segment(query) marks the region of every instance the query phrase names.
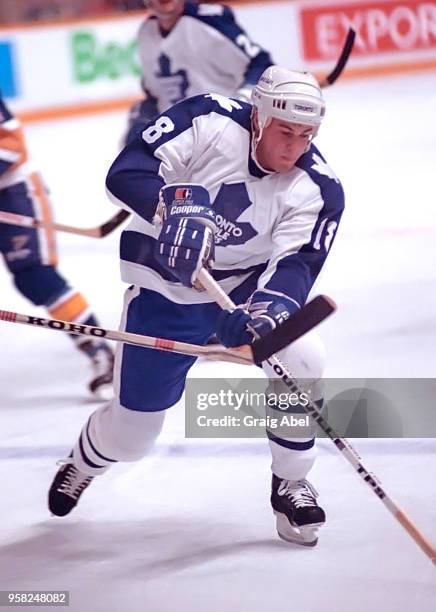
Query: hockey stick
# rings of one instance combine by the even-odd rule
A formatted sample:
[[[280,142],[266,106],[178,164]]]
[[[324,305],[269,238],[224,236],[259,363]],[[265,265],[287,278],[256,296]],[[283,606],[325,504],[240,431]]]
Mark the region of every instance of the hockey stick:
[[[204,346],[167,339],[157,338],[134,333],[117,331],[81,324],[76,324],[65,321],[31,316],[8,311],[0,310],[0,320],[8,322],[19,323],[75,334],[103,338],[148,348],[198,357],[203,357],[209,360],[220,360],[247,365],[253,365],[269,357],[272,353],[285,347],[323,320],[336,308],[329,298],[319,296],[310,302],[298,313],[289,319],[277,330],[250,345],[246,345],[233,349],[229,349],[221,345],[208,345]]]
[[[352,51],[354,44],[356,33],[354,29],[350,28],[348,31],[343,48],[340,55],[334,68],[324,79],[320,81],[321,88],[327,87],[333,84],[339,77],[343,71],[347,63]]]
[[[427,556],[436,564],[436,547],[431,544],[402,510],[383,488],[379,479],[364,466],[360,457],[347,439],[340,437],[323,416],[320,410],[314,402],[309,401],[308,405],[303,407],[319,426],[322,430],[333,442],[337,448],[360,476],[377,496]],[[232,301],[205,269],[202,269],[197,277],[199,281],[213,299],[224,309],[232,310],[236,307]],[[300,393],[301,389],[285,366],[276,356],[272,356],[266,359],[289,388],[294,392]],[[281,328],[280,325],[275,331]]]
[[[67,233],[96,238],[101,238],[106,236],[119,226],[124,220],[130,216],[130,213],[124,210],[122,210],[100,226],[89,228],[82,228],[56,223],[48,224],[38,219],[31,217],[4,211],[0,211],[0,223],[30,228],[45,228]]]

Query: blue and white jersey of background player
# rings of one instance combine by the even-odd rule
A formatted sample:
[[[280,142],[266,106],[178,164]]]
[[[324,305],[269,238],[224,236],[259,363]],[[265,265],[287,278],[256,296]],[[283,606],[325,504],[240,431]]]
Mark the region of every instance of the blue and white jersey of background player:
[[[143,88],[156,104],[156,114],[160,113],[177,102],[191,96],[212,91],[216,91],[232,97],[239,88],[256,84],[263,71],[273,63],[268,53],[252,41],[235,21],[233,13],[230,8],[215,4],[196,4],[186,3],[182,15],[169,33],[161,33],[156,16],[147,18],[139,30],[138,42],[143,84]]]
[[[234,289],[253,272],[259,273],[258,287],[285,294],[300,305],[304,304],[332,244],[344,206],[344,195],[340,182],[314,144],[300,159],[291,171],[280,173],[267,173],[259,168],[251,157],[251,105],[216,94],[208,94],[191,98],[177,104],[147,126],[145,130],[122,151],[109,170],[107,181],[109,196],[116,203],[136,213],[121,238],[121,261],[122,277],[125,282],[151,289],[178,303],[198,303],[211,301],[208,295],[183,286],[154,260],[153,253],[159,231],[152,223],[157,205],[160,186],[171,183],[199,183],[208,189],[218,224],[213,275],[227,293]]]

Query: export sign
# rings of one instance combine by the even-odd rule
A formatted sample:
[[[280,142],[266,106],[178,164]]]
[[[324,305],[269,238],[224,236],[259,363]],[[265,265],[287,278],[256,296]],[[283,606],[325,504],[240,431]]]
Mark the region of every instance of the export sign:
[[[337,3],[300,6],[300,14],[303,54],[305,60],[324,60],[336,58],[339,53],[347,31],[351,27],[357,31],[353,55],[362,57],[383,53],[407,52],[426,49],[436,48],[436,0],[379,0],[356,2],[356,1]]]

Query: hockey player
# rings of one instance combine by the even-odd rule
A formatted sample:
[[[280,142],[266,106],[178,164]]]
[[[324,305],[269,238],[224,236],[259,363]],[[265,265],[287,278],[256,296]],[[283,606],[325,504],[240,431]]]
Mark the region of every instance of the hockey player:
[[[38,230],[8,225],[0,223],[0,249],[9,270],[12,274],[15,285],[22,295],[36,305],[45,307],[52,318],[93,325],[99,324],[82,294],[72,288],[57,270],[57,253],[54,232],[48,228]],[[19,122],[11,113],[0,93],[0,210],[38,218],[49,224],[52,219],[48,195],[39,173],[34,170],[33,163],[29,158],[22,128]],[[112,394],[113,354],[107,343],[97,339],[81,339],[71,334],[71,338],[77,347],[90,361],[93,373],[88,386],[91,393],[107,400]]]
[[[340,182],[312,141],[324,119],[325,105],[319,84],[312,75],[274,66],[265,70],[253,92],[253,105],[215,94],[196,96],[178,104],[164,112],[121,152],[108,172],[107,187],[113,201],[133,212],[133,220],[121,237],[122,277],[132,285],[126,292],[121,328],[126,331],[203,344],[215,333],[227,347],[239,346],[269,332],[304,304],[326,258],[342,213],[345,200]],[[159,353],[130,345],[118,346],[115,362],[115,399],[90,417],[70,455],[56,476],[49,492],[49,508],[56,516],[68,515],[94,476],[104,473],[114,462],[139,460],[152,447],[161,429],[166,411],[181,398],[187,373],[196,359],[171,353]],[[281,538],[312,546],[317,540],[317,530],[325,521],[325,513],[317,503],[317,494],[306,478],[316,456],[312,431],[305,437],[281,437],[268,432],[273,474],[271,500]],[[320,379],[323,369],[323,349],[317,336],[308,334],[279,353],[280,357],[296,378]],[[222,311],[205,292],[196,291],[198,270],[214,260],[212,274],[236,304],[246,304],[231,313]],[[268,364],[262,364],[269,378],[276,376]],[[280,390],[283,381],[272,382]]]
[[[146,98],[131,108],[127,141],[142,129],[144,124],[174,104],[188,97],[203,93],[214,92],[249,100],[252,89],[265,69],[273,63],[269,54],[258,45],[252,42],[243,29],[237,24],[230,8],[217,4],[196,4],[182,0],[144,0],[152,16],[145,20],[139,31],[138,42],[142,76],[142,85]]]

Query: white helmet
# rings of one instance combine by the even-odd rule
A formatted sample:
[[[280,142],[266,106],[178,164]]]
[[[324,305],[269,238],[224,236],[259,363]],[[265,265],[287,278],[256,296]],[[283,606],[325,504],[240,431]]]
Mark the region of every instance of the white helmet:
[[[307,72],[292,71],[278,66],[270,66],[262,74],[252,93],[253,106],[257,109],[260,133],[258,140],[260,139],[263,129],[269,123],[269,119],[276,118],[283,121],[292,122],[315,127],[317,132],[325,113],[325,104],[320,86],[314,76]]]

